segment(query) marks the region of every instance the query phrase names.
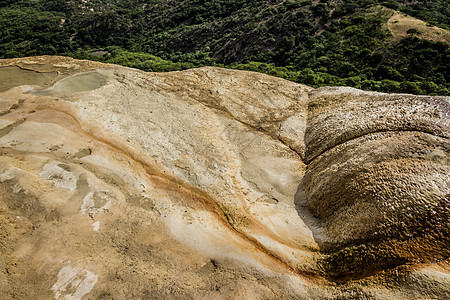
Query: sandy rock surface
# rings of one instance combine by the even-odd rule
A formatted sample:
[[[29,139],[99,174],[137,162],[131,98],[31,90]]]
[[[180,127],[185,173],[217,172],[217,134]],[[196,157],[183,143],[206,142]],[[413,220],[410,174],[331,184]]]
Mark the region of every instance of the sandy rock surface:
[[[370,93],[348,88],[312,88],[262,74],[208,67],[179,72],[149,73],[123,67],[61,57],[45,57],[0,60],[0,299],[427,299],[450,299],[449,237],[450,189],[450,98]]]

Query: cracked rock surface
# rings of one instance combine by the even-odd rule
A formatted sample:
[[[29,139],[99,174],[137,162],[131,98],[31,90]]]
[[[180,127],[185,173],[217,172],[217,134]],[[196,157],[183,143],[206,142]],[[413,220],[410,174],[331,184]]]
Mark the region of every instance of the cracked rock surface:
[[[209,67],[169,73],[148,73],[123,67],[61,57],[43,56],[0,61],[0,299],[368,299],[450,299],[449,232],[450,189],[449,98],[371,93],[348,88],[312,88],[263,74]]]

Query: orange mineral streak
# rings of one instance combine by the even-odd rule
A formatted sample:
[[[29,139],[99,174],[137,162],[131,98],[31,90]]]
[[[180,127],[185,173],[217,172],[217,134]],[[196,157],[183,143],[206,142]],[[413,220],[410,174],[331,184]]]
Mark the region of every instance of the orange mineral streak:
[[[82,124],[76,116],[77,114],[69,104],[55,101],[46,97],[36,97],[35,104],[25,103],[21,108],[10,114],[8,118],[20,119],[26,117],[27,120],[36,122],[57,124],[77,134],[82,138],[92,141],[98,148],[107,149],[113,153],[115,157],[127,162],[131,168],[145,177],[160,190],[165,191],[174,200],[180,201],[182,204],[197,210],[204,210],[210,212],[226,228],[236,235],[247,245],[255,251],[261,262],[274,268],[283,270],[290,274],[300,276],[305,280],[321,281],[325,279],[316,272],[297,269],[286,262],[278,255],[273,253],[258,241],[230,223],[225,212],[215,200],[205,191],[178,179],[169,171],[150,157],[144,154],[138,153],[130,147],[118,139],[113,140],[104,134],[102,129],[91,125]],[[256,229],[271,238],[285,245],[287,244],[270,231],[260,222],[250,217],[251,229]],[[29,114],[30,110],[34,113]]]

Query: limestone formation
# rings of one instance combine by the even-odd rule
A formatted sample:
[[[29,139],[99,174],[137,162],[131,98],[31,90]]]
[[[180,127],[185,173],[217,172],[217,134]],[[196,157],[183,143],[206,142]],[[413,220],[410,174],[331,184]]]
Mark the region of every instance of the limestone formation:
[[[411,262],[427,262],[447,259],[450,255],[450,229],[449,225],[450,209],[450,158],[450,106],[447,97],[421,97],[410,95],[385,95],[339,88],[312,91],[309,103],[307,127],[305,133],[307,171],[298,190],[297,199],[300,209],[305,206],[318,220],[316,239],[322,251],[333,254],[325,260],[325,267],[330,276],[362,275]]]
[[[0,60],[0,299],[427,299],[450,299],[449,235],[450,187],[449,98],[372,93],[346,88],[312,88],[262,74],[208,67],[169,73],[148,73],[123,67],[61,57],[43,57]]]

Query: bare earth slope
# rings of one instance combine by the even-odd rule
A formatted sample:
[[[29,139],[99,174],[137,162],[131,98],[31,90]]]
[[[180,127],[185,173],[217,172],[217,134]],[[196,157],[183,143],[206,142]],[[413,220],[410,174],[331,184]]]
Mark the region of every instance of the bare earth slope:
[[[370,93],[348,88],[312,88],[262,74],[209,67],[171,73],[148,73],[122,67],[60,57],[35,57],[0,61],[0,299],[359,299],[450,299],[449,235],[450,187],[449,98]]]

